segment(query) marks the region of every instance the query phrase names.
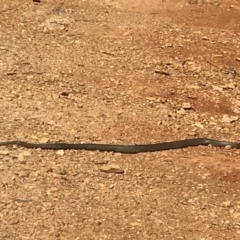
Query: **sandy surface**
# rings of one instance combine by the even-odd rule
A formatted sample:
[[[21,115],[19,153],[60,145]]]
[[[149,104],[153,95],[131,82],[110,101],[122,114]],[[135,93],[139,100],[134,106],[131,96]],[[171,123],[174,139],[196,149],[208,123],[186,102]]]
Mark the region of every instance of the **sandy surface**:
[[[54,1],[48,0],[38,2],[18,0],[14,1],[0,0],[0,110],[0,125],[1,141],[18,139],[33,142],[83,142],[133,144],[162,142],[197,137],[206,137],[234,141],[240,141],[240,93],[239,89],[240,71],[240,0],[171,1],[143,0]],[[193,240],[240,239],[240,150],[226,148],[201,147],[131,155],[81,151],[55,151],[14,147],[0,147],[0,239],[56,239],[60,240],[109,239],[189,239]]]

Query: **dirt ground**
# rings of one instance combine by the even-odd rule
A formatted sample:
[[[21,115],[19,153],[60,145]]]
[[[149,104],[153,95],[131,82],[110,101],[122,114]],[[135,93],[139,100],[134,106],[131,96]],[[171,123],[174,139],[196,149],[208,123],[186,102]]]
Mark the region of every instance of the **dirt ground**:
[[[240,0],[191,0],[187,1],[165,0],[88,0],[84,1],[70,0],[14,1],[0,0],[0,110],[0,141],[21,140],[32,142],[118,143],[123,144],[152,143],[199,137],[205,137],[240,142]],[[27,149],[14,146],[0,148],[0,239],[56,239],[61,240],[146,239],[189,239],[193,240],[240,239],[240,150],[227,148],[201,147],[131,155],[100,152]]]

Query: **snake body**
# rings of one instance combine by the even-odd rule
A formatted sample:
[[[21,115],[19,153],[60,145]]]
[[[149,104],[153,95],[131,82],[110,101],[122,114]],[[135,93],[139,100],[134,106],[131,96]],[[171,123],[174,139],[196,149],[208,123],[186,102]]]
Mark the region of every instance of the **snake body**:
[[[126,145],[107,144],[81,143],[32,143],[21,141],[12,141],[0,142],[0,146],[16,145],[28,148],[35,148],[55,150],[59,150],[61,149],[66,150],[75,149],[73,150],[103,151],[112,152],[116,152],[128,154],[132,154],[144,152],[153,152],[173,149],[177,149],[191,147],[198,146],[202,145],[203,146],[211,145],[217,147],[222,147],[229,146],[232,148],[240,149],[240,142],[234,142],[222,141],[213,139],[205,138],[193,138],[195,139],[190,139],[175,141],[158,143],[150,144]]]

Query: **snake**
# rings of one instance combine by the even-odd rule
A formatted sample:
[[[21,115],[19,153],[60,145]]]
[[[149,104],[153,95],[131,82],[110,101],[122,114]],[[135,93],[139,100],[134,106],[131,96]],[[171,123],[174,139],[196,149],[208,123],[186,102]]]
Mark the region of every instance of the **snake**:
[[[215,147],[223,147],[230,146],[231,148],[240,149],[240,142],[234,142],[224,141],[207,138],[193,138],[191,139],[180,140],[174,141],[164,142],[149,144],[125,145],[117,144],[109,144],[87,143],[31,143],[23,141],[17,141],[19,140],[12,141],[0,142],[0,146],[5,146],[16,145],[21,147],[30,148],[35,148],[53,150],[79,150],[112,152],[128,154],[133,154],[147,152],[154,152],[174,149],[178,149],[190,147],[202,146],[206,146],[211,145]]]

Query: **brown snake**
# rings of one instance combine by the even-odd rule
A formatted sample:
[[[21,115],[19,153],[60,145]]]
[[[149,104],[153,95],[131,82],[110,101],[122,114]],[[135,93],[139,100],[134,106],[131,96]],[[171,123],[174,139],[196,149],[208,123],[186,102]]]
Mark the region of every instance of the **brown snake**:
[[[126,145],[110,144],[80,143],[30,143],[22,141],[12,141],[0,142],[0,146],[16,145],[28,148],[35,148],[55,150],[63,149],[64,150],[70,149],[94,151],[94,150],[112,152],[116,152],[128,154],[132,154],[144,152],[153,152],[173,149],[177,149],[190,147],[203,145],[204,146],[211,145],[217,147],[222,147],[229,146],[232,148],[240,149],[240,143],[236,142],[221,141],[213,139],[205,138],[194,138],[190,139],[175,141],[158,143],[150,144]]]

